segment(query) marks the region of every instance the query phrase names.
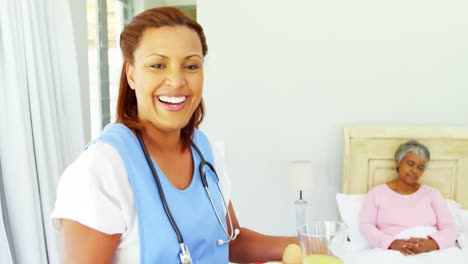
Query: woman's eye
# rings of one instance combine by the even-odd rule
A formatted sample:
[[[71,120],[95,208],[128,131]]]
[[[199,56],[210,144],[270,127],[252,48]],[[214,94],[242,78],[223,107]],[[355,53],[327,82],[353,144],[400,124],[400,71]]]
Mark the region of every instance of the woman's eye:
[[[414,162],[410,161],[408,163],[409,166],[413,166],[414,164]]]
[[[191,64],[193,65],[188,65],[183,68],[185,68],[189,70],[194,70],[199,69],[199,66],[195,64]]]
[[[154,64],[150,66],[153,68],[160,69],[165,68],[165,65],[161,64]]]
[[[418,166],[418,168],[420,171],[424,171],[425,167],[423,166]]]

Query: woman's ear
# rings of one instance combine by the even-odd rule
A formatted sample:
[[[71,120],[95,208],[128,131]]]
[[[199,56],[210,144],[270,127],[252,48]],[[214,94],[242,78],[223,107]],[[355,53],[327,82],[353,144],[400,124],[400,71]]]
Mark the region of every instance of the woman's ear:
[[[399,172],[399,163],[396,162],[395,164],[396,170],[396,172]]]
[[[135,90],[134,72],[134,68],[133,67],[130,63],[126,63],[126,73],[127,81],[131,89]]]

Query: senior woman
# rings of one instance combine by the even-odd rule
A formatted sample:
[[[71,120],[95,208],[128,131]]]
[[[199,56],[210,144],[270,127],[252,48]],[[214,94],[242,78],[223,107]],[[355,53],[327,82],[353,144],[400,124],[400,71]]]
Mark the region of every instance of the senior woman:
[[[372,188],[369,192],[361,212],[360,229],[372,246],[386,249],[397,250],[406,255],[412,255],[450,247],[454,245],[456,234],[456,228],[445,200],[439,191],[424,184],[417,182],[422,176],[430,160],[430,153],[427,147],[415,140],[411,140],[399,146],[395,154],[395,160],[398,177],[394,180]],[[397,234],[414,227],[433,227],[436,231],[424,238],[397,239]]]

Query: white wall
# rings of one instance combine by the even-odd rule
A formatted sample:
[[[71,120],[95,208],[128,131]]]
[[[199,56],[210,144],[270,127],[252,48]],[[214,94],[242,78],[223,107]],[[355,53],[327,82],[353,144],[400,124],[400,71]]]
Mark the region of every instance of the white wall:
[[[342,171],[342,127],[348,125],[468,125],[468,2],[461,0],[407,0],[381,1],[361,0],[293,1],[249,0],[225,1],[197,0],[198,19],[205,29],[209,47],[209,54],[206,60],[205,99],[208,115],[202,128],[213,137],[225,140],[230,175],[233,187],[233,201],[241,224],[263,232],[274,234],[294,234],[295,219],[293,205],[296,195],[287,188],[287,162],[296,159],[310,159],[314,165],[314,176],[317,183],[316,190],[305,197],[310,203],[309,213],[320,219],[336,219],[338,215],[334,198],[336,192],[340,191]]]

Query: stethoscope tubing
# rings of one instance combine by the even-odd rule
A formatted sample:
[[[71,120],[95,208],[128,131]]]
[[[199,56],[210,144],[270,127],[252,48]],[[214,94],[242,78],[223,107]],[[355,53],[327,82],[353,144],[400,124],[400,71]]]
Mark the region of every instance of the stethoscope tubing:
[[[146,160],[150,168],[157,185],[158,191],[160,195],[162,202],[163,207],[168,219],[176,234],[179,242],[179,244],[183,244],[184,240],[182,235],[176,223],[168,206],[167,200],[166,200],[164,191],[161,184],[159,177],[155,169],[145,144],[142,138],[140,130],[136,130],[137,136],[144,153],[145,157]]]
[[[223,230],[223,231],[228,238],[228,241],[235,239],[236,235],[235,234],[231,216],[227,205],[219,185],[219,178],[215,169],[213,165],[209,162],[205,160],[204,156],[198,147],[192,142],[191,144],[199,156],[201,160],[199,167],[199,172],[207,195],[217,219]],[[203,166],[208,166],[215,176],[218,183],[217,187],[221,195],[223,207],[226,211],[231,228],[231,232],[228,232],[227,228],[222,223],[221,217],[219,215],[218,211],[217,211],[210,193],[207,179],[206,175],[203,171]]]
[[[223,230],[223,231],[228,238],[227,242],[235,239],[237,235],[234,229],[231,216],[227,205],[219,185],[219,178],[213,165],[207,161],[205,159],[202,153],[198,147],[192,142],[191,144],[194,148],[201,160],[199,167],[199,171],[201,179],[209,200],[213,209],[217,219]],[[163,188],[156,170],[151,159],[143,139],[140,131],[136,129],[136,133],[141,147],[144,153],[145,158],[150,168],[156,183],[161,199],[162,204],[165,212],[171,225],[177,236],[178,241],[182,249],[185,248],[184,244],[184,240],[182,235],[173,217],[168,205]],[[212,199],[207,180],[206,173],[203,172],[203,166],[208,166],[215,176],[218,183],[217,187],[220,192],[224,209],[225,209],[229,220],[229,224],[231,228],[230,233],[227,229],[223,224],[221,219]],[[217,245],[221,245],[219,241]],[[226,241],[218,240],[224,242]]]

